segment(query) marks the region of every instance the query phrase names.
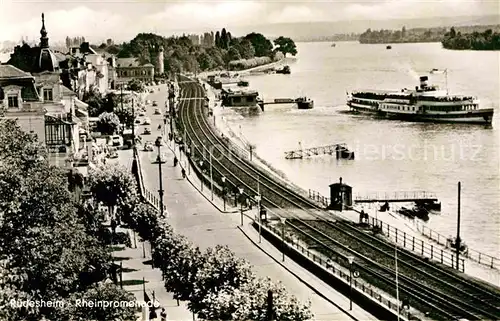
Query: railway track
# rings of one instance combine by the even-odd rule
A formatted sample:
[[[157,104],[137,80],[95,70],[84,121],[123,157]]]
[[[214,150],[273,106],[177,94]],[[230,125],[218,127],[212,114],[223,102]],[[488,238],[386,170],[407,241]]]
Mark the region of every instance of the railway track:
[[[240,159],[212,129],[204,114],[203,99],[182,100],[179,107],[180,125],[186,131],[187,141],[191,146],[193,156],[204,160],[205,164],[212,163],[214,181],[220,182],[223,175],[232,188],[237,186],[244,187],[244,196],[251,197],[256,196],[258,188],[263,196],[261,203],[279,215],[284,215],[295,219],[287,221],[287,225],[312,239],[328,255],[342,258],[341,262],[346,265],[346,255],[355,255],[356,263],[366,279],[376,280],[384,288],[395,289],[394,246],[358,229],[346,222],[332,220],[330,215],[326,214],[307,199],[283,187],[267,174],[255,168],[244,160]],[[500,319],[500,290],[493,288],[489,288],[474,281],[468,281],[452,272],[439,268],[419,257],[405,251],[398,251],[402,291],[410,300],[412,307],[433,313],[437,319]],[[193,97],[204,98],[204,90],[198,83],[191,82],[181,84],[181,98]],[[316,221],[305,221],[304,219],[320,219]]]

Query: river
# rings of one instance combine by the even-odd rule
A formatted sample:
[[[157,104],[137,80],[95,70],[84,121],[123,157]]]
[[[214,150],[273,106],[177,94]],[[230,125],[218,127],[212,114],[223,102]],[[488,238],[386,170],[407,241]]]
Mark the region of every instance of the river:
[[[353,187],[353,194],[363,194],[371,192],[422,191],[435,192],[442,203],[441,214],[431,214],[428,226],[446,236],[456,235],[457,215],[457,182],[462,182],[461,237],[472,248],[498,257],[500,252],[499,117],[499,52],[457,51],[443,50],[440,43],[408,44],[394,44],[392,50],[386,50],[385,45],[362,45],[355,42],[339,42],[335,48],[329,43],[298,43],[297,61],[291,64],[292,75],[259,75],[246,77],[252,89],[257,89],[265,101],[277,98],[294,98],[305,95],[316,101],[313,110],[298,110],[292,105],[268,105],[265,112],[255,117],[234,117],[228,121],[233,128],[240,126],[242,134],[255,145],[257,154],[285,173],[290,180],[305,189],[312,189],[329,196],[328,185],[342,178],[345,183]],[[495,107],[493,126],[450,124],[415,123],[390,120],[379,120],[366,116],[353,115],[342,112],[348,110],[345,103],[347,91],[358,89],[392,89],[411,88],[419,84],[417,76],[426,75],[433,68],[448,69],[448,86],[450,93],[478,96],[482,107]],[[355,161],[337,161],[333,156],[322,156],[300,160],[285,160],[284,151],[299,148],[299,141],[304,148],[345,142],[355,153]],[[446,81],[444,75],[431,75],[429,82],[445,87]]]

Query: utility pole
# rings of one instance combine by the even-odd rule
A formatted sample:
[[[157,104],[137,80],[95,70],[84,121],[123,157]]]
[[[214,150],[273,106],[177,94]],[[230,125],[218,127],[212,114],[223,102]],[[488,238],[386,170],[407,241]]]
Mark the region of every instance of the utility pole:
[[[158,137],[156,141],[156,145],[158,148],[158,156],[159,176],[159,192],[158,190],[160,201],[160,216],[164,218],[164,213],[163,196],[164,190],[163,192],[162,177],[162,162],[163,164],[161,157],[161,141]]]
[[[460,219],[461,211],[460,213],[461,203],[461,182],[458,182],[458,197],[457,216],[457,235],[455,243],[456,249],[456,269],[459,270],[459,258],[461,242],[460,235]]]

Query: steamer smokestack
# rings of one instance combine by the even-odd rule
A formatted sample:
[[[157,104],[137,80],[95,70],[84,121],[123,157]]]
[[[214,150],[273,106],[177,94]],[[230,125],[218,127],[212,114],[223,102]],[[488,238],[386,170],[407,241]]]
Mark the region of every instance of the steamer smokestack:
[[[421,76],[420,79],[420,88],[423,89],[427,87],[428,83],[427,84],[428,78],[428,76]]]

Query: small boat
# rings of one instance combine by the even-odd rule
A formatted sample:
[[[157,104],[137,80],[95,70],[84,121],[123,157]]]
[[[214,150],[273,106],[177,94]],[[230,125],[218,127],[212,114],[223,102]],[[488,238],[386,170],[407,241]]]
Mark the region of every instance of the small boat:
[[[441,211],[441,202],[433,201],[431,202],[416,202],[416,205],[419,207],[425,208],[426,210],[433,211]]]
[[[314,106],[314,101],[305,97],[301,97],[299,98],[298,98],[294,101],[297,103],[298,109],[312,109]]]
[[[353,160],[354,158],[354,152],[349,150],[345,144],[338,144],[335,149],[336,151],[336,158],[339,159],[344,159]]]
[[[391,209],[390,208],[390,207],[388,202],[386,202],[380,207],[379,212],[385,212]]]
[[[240,80],[237,84],[237,86],[243,87],[247,87],[249,86],[249,82],[244,80]]]
[[[281,69],[276,69],[275,72],[279,74],[290,74],[291,72],[290,67],[287,65],[286,65]]]
[[[393,46],[389,45],[385,47],[387,48],[385,49],[389,49],[388,50],[393,48],[391,47]]]
[[[336,44],[334,43],[330,46],[332,47],[336,47]]]

